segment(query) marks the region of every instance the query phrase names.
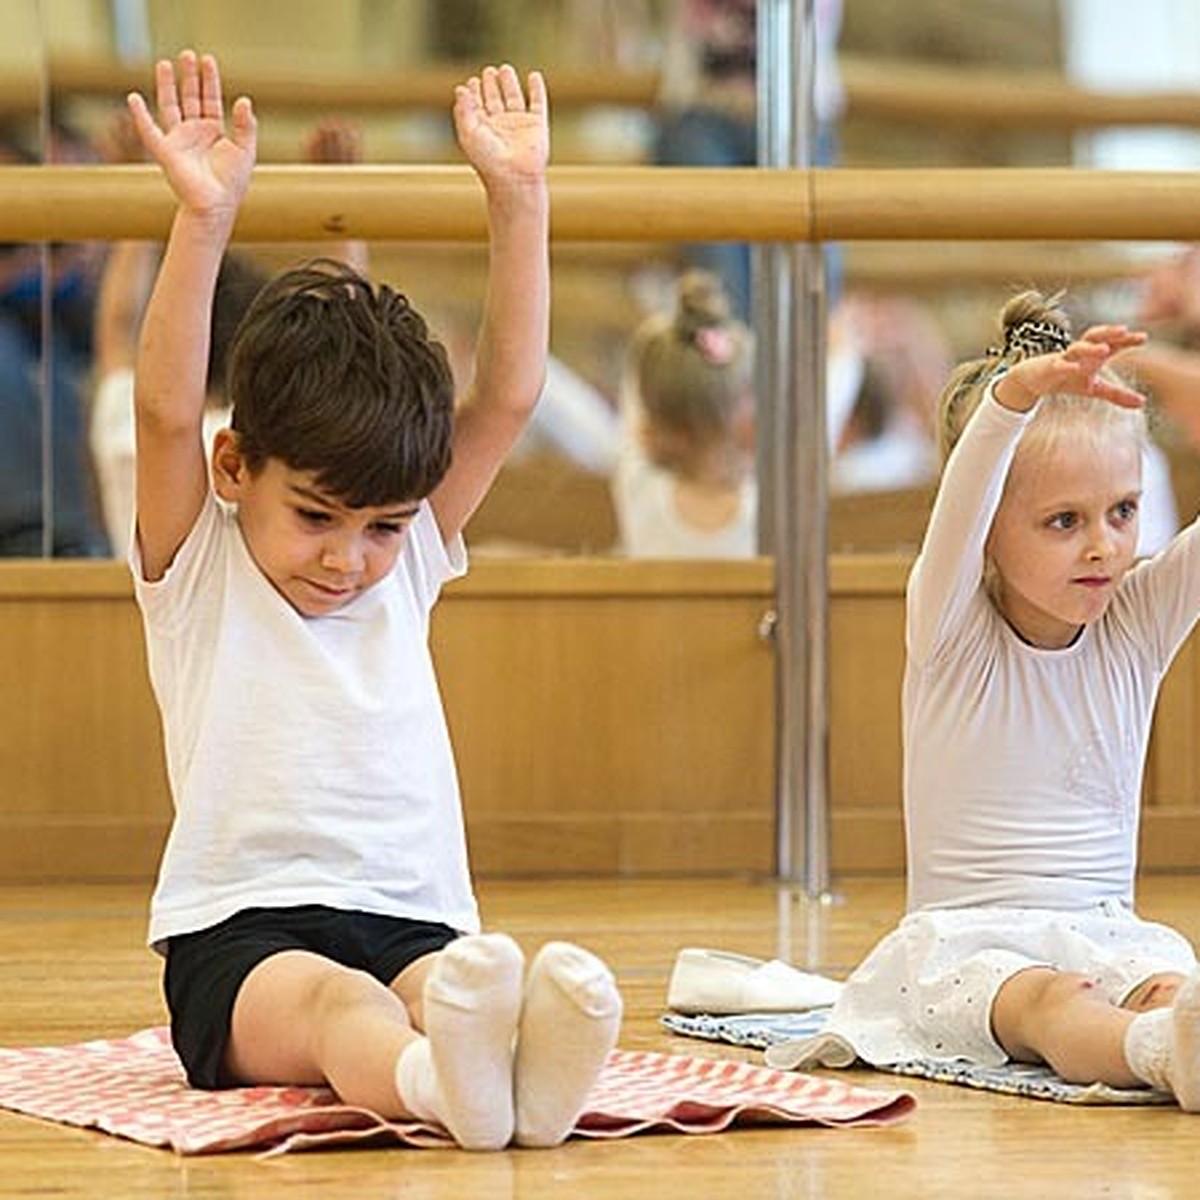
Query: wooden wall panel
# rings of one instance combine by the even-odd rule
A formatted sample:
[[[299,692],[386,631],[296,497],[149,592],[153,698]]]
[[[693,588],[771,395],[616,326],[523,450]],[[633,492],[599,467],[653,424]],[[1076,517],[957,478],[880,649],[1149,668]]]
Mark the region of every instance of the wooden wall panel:
[[[0,813],[0,870],[9,881],[55,877],[125,877],[152,872],[166,832],[169,810],[157,714],[147,680],[140,624],[124,570],[111,564],[4,564],[0,580],[0,661],[3,671],[0,710],[0,777],[4,782],[4,800]]]
[[[628,564],[513,563],[494,588],[483,570],[454,588],[436,615],[434,644],[460,768],[474,859],[481,872],[513,865],[509,845],[516,843],[527,870],[534,854],[543,862],[608,873],[737,869],[769,872],[772,864],[773,656],[757,630],[770,601],[770,571],[766,564]],[[592,588],[579,590],[576,581],[591,574]]]
[[[449,588],[434,618],[433,644],[459,763],[473,859],[479,875],[771,873],[774,861],[774,658],[758,627],[773,598],[770,563],[629,563],[616,560],[479,560],[468,578]],[[113,563],[0,563],[0,715],[0,871],[7,880],[150,878],[165,835],[169,810],[158,720],[147,680],[139,620],[124,569]],[[829,755],[834,872],[901,871],[899,696],[902,662],[903,557],[851,556],[831,560]],[[1143,861],[1148,868],[1200,869],[1200,640],[1183,649],[1164,686],[1148,763]]]

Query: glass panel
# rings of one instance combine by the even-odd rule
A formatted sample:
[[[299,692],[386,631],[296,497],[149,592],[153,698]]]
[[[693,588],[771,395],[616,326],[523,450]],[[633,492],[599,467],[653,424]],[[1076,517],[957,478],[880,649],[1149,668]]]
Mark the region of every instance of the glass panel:
[[[0,244],[0,556],[40,556],[47,541],[43,528],[44,488],[48,479],[42,465],[48,453],[47,422],[42,403],[43,357],[42,316],[43,249],[35,245]],[[37,163],[42,157],[42,56],[37,0],[19,0],[5,9],[5,36],[0,41],[0,161],[12,164]]]
[[[393,71],[406,81],[447,63],[509,59],[521,69],[540,64],[554,78],[612,86],[613,78],[649,77],[648,103],[557,104],[554,119],[554,163],[747,162],[753,156],[753,97],[747,94],[747,37],[755,4],[730,0],[726,42],[708,46],[709,84],[689,92],[670,0],[294,0],[113,0],[42,0],[48,48],[64,80],[79,57],[115,66],[120,46],[154,57],[191,44],[220,54],[231,92],[260,83],[261,161],[300,162],[313,154],[311,136],[322,115],[309,96],[317,87]],[[831,250],[828,380],[832,549],[874,549],[892,523],[856,514],[922,511],[936,468],[931,448],[931,407],[950,363],[976,342],[972,316],[996,309],[1015,281],[1067,281],[1082,246],[946,245],[935,256],[917,243],[861,243]],[[554,244],[553,352],[547,397],[530,432],[468,534],[479,550],[602,554],[620,545],[609,485],[620,443],[619,408],[628,351],[643,319],[672,311],[681,266],[702,261],[724,273],[736,308],[745,315],[745,255],[739,246],[698,247]],[[1055,0],[1014,0],[1018,21],[985,1],[912,0],[908,5],[844,4],[838,51],[848,89],[879,81],[881,59],[924,70],[959,69],[959,83],[986,86],[1021,70],[1064,79],[1079,66],[1072,24]],[[1050,166],[1086,161],[1090,146],[1051,120],[1030,129],[942,124],[886,114],[869,86],[859,93],[867,102],[839,109],[837,89],[825,75],[818,84],[819,159],[847,166]],[[90,398],[99,377],[77,322],[97,284],[97,252],[64,247],[48,252],[53,273],[55,368],[47,426],[64,430],[55,443],[56,542],[93,552],[98,542],[78,518],[94,489],[80,451],[77,382]],[[376,244],[366,248],[372,273],[407,292],[445,336],[462,377],[468,369],[483,277],[483,251],[467,245]],[[458,162],[445,105],[437,105],[385,112],[347,107],[340,115],[354,127],[363,162]],[[90,86],[62,98],[56,117],[98,145],[120,105],[125,84],[116,73],[107,97]],[[9,24],[2,49],[36,86],[37,40]],[[328,248],[309,244],[242,247],[267,269]],[[40,488],[40,454],[8,436],[0,454],[19,461],[5,478],[31,477]],[[19,10],[36,31],[37,0],[26,0]],[[826,26],[823,49],[832,51],[834,27]],[[712,520],[710,495],[696,502]],[[855,514],[843,537],[842,512]],[[5,88],[23,72],[9,68]]]

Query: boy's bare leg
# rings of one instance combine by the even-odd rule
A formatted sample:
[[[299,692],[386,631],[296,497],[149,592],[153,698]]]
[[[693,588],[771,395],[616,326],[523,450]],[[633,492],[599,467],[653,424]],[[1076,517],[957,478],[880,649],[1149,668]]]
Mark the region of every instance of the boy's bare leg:
[[[464,1149],[494,1149],[508,1144],[513,1134],[513,1048],[521,1001],[523,960],[517,944],[502,934],[460,938],[401,977],[409,986],[423,981],[424,1037],[417,1029],[402,997],[370,976],[302,951],[283,952],[260,963],[244,981],[235,1004],[226,1063],[235,1078],[246,1083],[329,1084],[345,1103],[366,1107],[386,1118],[415,1118],[443,1125]]]
[[[389,1118],[409,1116],[396,1090],[395,1064],[403,1048],[418,1038],[402,1000],[372,977],[305,951],[288,951],[274,955],[257,965],[242,984],[234,1008],[225,1064],[235,1079],[246,1083],[330,1085],[347,1104],[361,1105]]]

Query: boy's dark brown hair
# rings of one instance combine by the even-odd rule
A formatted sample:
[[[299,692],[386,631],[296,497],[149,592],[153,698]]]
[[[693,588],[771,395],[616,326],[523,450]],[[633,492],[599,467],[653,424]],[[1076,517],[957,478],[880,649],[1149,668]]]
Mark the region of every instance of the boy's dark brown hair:
[[[278,459],[294,470],[312,472],[317,485],[350,508],[376,507],[428,497],[449,468],[453,418],[453,382],[446,352],[404,296],[384,285],[376,287],[352,268],[332,260],[319,259],[280,274],[261,291],[245,316],[230,352],[228,395],[233,407],[232,424],[250,472],[259,472],[269,459]]]

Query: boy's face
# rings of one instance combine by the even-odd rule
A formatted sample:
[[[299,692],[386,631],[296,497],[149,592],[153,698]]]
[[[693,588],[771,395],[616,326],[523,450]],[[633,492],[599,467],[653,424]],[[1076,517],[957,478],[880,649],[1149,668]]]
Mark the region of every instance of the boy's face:
[[[1141,483],[1141,451],[1134,436],[1081,443],[1068,435],[1033,449],[1019,448],[990,534],[988,552],[997,573],[996,602],[1009,623],[1028,642],[1048,649],[1069,646],[1082,626],[1102,616],[1135,556]]]
[[[258,475],[251,475],[237,449],[236,436],[223,433],[214,449],[214,485],[220,498],[237,505],[239,524],[254,561],[275,589],[304,617],[329,615],[345,606],[390,573],[400,552],[408,527],[420,506],[414,501],[380,507],[348,508],[316,486],[312,473],[296,471],[277,459],[269,459]]]

